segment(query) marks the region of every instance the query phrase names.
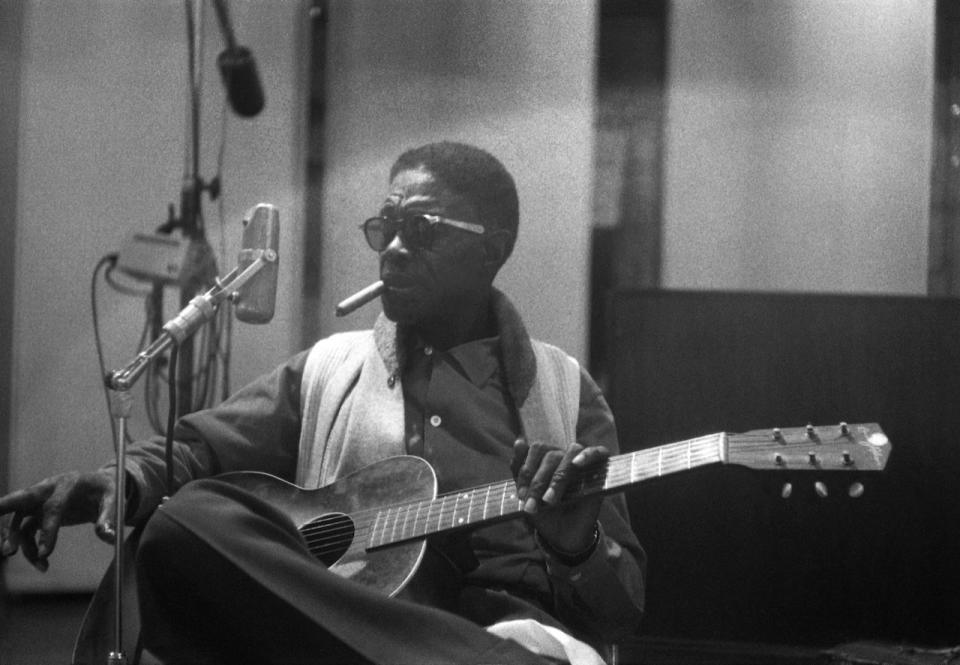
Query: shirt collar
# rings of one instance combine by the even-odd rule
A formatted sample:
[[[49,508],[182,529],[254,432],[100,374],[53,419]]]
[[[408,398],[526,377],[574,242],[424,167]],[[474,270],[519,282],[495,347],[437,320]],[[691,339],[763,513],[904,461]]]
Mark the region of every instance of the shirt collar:
[[[449,350],[448,355],[456,364],[461,372],[477,387],[482,387],[499,371],[500,355],[500,341],[499,336],[494,336],[461,344]]]
[[[495,288],[492,303],[493,311],[496,317],[503,363],[504,378],[515,403],[519,407],[524,403],[529,393],[536,375],[536,361],[530,339],[519,315],[509,299]],[[405,327],[396,325],[381,312],[374,326],[374,335],[376,346],[392,382],[396,380],[405,361],[404,352],[408,347],[403,338],[407,337]]]

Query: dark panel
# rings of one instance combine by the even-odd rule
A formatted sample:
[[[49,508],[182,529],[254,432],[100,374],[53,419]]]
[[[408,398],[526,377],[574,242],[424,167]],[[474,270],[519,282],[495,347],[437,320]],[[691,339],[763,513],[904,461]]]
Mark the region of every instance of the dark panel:
[[[960,252],[960,234],[956,231],[960,218],[960,3],[955,0],[938,0],[936,7],[934,92],[933,109],[933,152],[932,156],[928,264],[928,293],[935,296],[960,295],[960,265],[956,264]]]
[[[16,233],[17,185],[21,52],[21,39],[25,3],[21,0],[0,3],[0,89],[4,90],[0,98],[0,189],[0,233],[3,239],[0,243],[0,494],[4,494],[8,481],[7,475],[9,452],[9,443],[12,357],[11,359],[13,319],[15,239]]]
[[[594,157],[594,177],[598,197],[617,197],[615,216],[594,230],[592,254],[590,344],[590,366],[595,369],[602,366],[606,359],[606,348],[602,323],[606,316],[607,293],[613,288],[657,288],[661,283],[661,230],[662,142],[666,77],[668,3],[664,0],[602,0],[599,4],[596,69],[597,83],[595,125],[602,150]],[[597,210],[607,209],[611,201],[599,198],[593,203]],[[603,183],[620,183],[618,188],[607,188]]]
[[[321,269],[323,218],[324,179],[326,162],[324,135],[326,125],[327,83],[327,58],[329,19],[328,0],[311,0],[310,82],[308,124],[308,143],[305,218],[308,222],[304,228],[302,257],[303,273],[302,297],[304,306],[301,323],[301,344],[304,348],[312,344],[318,337],[320,315]]]
[[[846,495],[851,477],[827,478],[831,495],[821,500],[812,490],[813,477],[792,477],[796,491],[788,501],[779,497],[783,478],[736,467],[714,467],[648,482],[629,495],[634,525],[650,556],[649,605],[643,633],[676,637],[827,645],[854,639],[881,639],[919,643],[960,644],[960,492],[960,301],[901,297],[643,291],[614,294],[610,323],[609,395],[625,450],[644,448],[707,433],[847,422],[879,422],[894,444],[887,471],[865,478],[866,494],[855,500]]]

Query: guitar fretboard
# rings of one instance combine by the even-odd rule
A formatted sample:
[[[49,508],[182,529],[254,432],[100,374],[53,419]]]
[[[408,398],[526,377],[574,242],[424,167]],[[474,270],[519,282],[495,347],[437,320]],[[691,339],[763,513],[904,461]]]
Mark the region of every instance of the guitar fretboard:
[[[367,548],[372,549],[437,533],[509,518],[522,512],[522,505],[517,496],[514,480],[508,480],[444,495],[429,500],[413,501],[377,510],[369,524]],[[726,461],[727,434],[720,433],[610,457],[605,464],[585,475],[566,492],[565,500],[601,493],[609,493],[643,481],[677,472]]]

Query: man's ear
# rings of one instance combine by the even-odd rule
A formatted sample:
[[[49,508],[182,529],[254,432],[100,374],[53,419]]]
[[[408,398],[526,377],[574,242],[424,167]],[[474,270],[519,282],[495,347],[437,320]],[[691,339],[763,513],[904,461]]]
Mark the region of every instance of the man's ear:
[[[502,229],[494,229],[485,235],[484,241],[485,259],[484,263],[495,274],[508,258],[510,250],[510,244],[512,240],[512,235],[509,231]]]

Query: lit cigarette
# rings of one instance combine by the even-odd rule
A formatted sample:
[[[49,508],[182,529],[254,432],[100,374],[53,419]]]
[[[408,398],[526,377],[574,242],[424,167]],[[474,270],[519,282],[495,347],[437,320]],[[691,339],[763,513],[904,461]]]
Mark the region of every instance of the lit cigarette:
[[[352,312],[378,297],[383,293],[386,287],[383,281],[377,281],[345,299],[336,306],[336,317],[342,317]]]

